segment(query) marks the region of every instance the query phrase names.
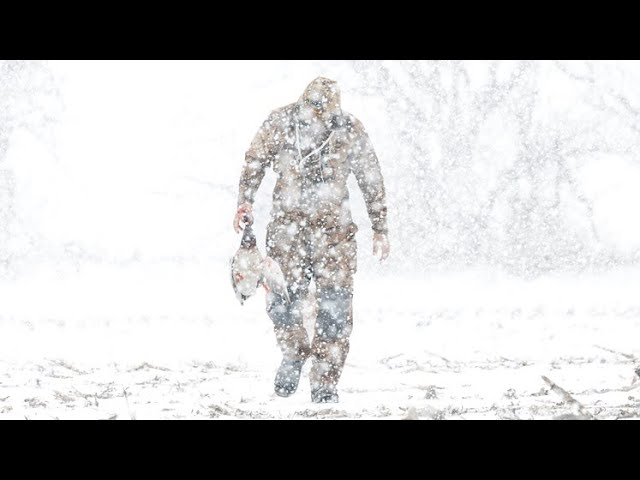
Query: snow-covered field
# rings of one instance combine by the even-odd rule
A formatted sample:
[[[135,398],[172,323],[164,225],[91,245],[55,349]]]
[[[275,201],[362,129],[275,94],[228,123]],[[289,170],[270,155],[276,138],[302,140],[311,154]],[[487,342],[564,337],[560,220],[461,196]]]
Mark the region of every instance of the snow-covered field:
[[[542,375],[559,385],[584,407],[582,413],[601,419],[640,418],[640,380],[633,370],[639,367],[640,304],[634,290],[639,275],[629,272],[578,278],[558,278],[527,282],[485,274],[441,274],[423,278],[358,278],[351,352],[340,386],[341,402],[332,406],[311,404],[306,364],[298,393],[287,400],[274,395],[271,384],[280,358],[268,317],[264,314],[262,293],[241,307],[233,296],[229,284],[202,267],[130,270],[117,281],[104,284],[105,272],[86,273],[66,282],[49,282],[40,298],[30,298],[21,284],[2,285],[2,297],[8,299],[2,321],[0,373],[0,418],[192,419],[197,418],[294,418],[545,419],[580,414],[580,407],[551,390]],[[117,303],[118,298],[127,304],[125,313]]]

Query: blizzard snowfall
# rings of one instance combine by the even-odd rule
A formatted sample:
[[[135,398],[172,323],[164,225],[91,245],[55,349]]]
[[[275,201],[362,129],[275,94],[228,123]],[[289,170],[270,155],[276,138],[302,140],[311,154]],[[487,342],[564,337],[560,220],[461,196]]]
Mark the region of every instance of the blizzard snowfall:
[[[421,138],[413,127],[399,124],[375,86],[389,78],[379,71],[390,71],[398,94],[414,89],[394,64],[379,67],[344,62],[50,62],[46,65],[57,91],[44,120],[24,129],[15,121],[0,160],[1,246],[0,305],[0,419],[640,419],[640,254],[640,232],[636,211],[640,168],[627,147],[637,140],[617,138],[615,145],[582,145],[591,157],[551,166],[534,163],[533,173],[516,165],[503,178],[500,168],[512,168],[499,154],[525,160],[517,146],[504,145],[498,112],[488,113],[477,144],[468,163],[447,164],[447,149],[458,143],[439,142],[436,131]],[[325,75],[341,83],[344,107],[363,121],[374,143],[388,187],[391,258],[381,265],[371,255],[372,234],[360,190],[351,182],[351,206],[359,231],[351,349],[339,386],[340,404],[312,404],[306,363],[297,393],[288,399],[273,394],[273,379],[281,358],[261,290],[241,307],[229,281],[229,260],[240,243],[232,227],[242,158],[254,133],[272,109],[296,100],[306,84],[317,75]],[[262,252],[274,178],[267,174],[257,197],[255,229]],[[550,104],[572,109],[559,79],[557,92],[541,85],[541,123],[552,117]],[[526,205],[508,195],[548,189],[558,174],[555,207],[545,206],[544,199]],[[412,115],[413,122],[426,121],[403,100],[397,100],[395,115]],[[569,80],[577,82],[592,70],[570,65]],[[509,204],[532,214],[528,218],[504,213]],[[482,215],[483,198],[497,209],[493,217]],[[19,93],[14,84],[0,100],[6,103]],[[470,191],[501,192],[501,181],[506,182],[504,198]],[[408,168],[412,161],[428,165],[421,173]],[[530,152],[547,147],[530,139]],[[592,117],[572,118],[590,128]],[[617,85],[602,79],[602,92]],[[514,139],[528,134],[505,129]],[[432,154],[415,159],[421,147]],[[477,173],[477,183],[471,183],[469,171]],[[517,237],[516,231],[540,233]]]

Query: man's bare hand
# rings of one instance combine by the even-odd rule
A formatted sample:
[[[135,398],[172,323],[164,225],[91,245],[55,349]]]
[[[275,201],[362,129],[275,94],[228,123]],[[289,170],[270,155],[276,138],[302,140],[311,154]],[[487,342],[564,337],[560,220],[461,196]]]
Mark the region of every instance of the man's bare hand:
[[[238,233],[245,228],[244,226],[249,225],[253,224],[254,218],[253,220],[252,205],[249,203],[242,203],[238,208],[234,218],[233,225],[235,232]],[[241,222],[243,225],[242,227],[240,226]]]
[[[377,257],[379,256],[381,262],[387,259],[389,255],[390,251],[390,245],[388,240],[387,235],[380,233],[375,233],[373,236],[373,255]]]

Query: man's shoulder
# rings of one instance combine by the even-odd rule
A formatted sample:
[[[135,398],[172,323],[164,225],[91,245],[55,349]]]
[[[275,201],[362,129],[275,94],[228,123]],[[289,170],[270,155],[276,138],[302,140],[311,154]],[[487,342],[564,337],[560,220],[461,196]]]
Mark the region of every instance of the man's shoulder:
[[[292,103],[275,109],[270,112],[269,117],[269,121],[289,121],[292,117],[292,116],[296,103]]]
[[[363,133],[365,129],[361,121],[352,114],[343,110],[342,112],[342,116],[344,120],[345,125],[348,129],[358,133]]]

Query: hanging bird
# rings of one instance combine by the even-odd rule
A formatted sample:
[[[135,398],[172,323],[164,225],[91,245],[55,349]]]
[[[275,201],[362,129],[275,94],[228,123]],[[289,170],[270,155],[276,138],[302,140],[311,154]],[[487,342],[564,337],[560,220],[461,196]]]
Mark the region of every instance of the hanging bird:
[[[246,221],[240,247],[231,260],[231,280],[234,291],[242,306],[249,297],[254,295],[258,287],[262,285],[269,296],[276,295],[283,297],[288,304],[290,300],[284,276],[278,264],[268,256],[263,258],[257,247],[256,239],[251,226]]]

